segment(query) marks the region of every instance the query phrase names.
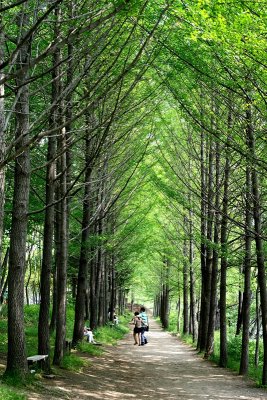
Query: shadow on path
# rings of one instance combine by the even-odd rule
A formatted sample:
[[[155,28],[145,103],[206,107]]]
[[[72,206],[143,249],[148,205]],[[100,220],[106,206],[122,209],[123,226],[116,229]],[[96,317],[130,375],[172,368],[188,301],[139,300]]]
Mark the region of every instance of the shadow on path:
[[[117,347],[108,349],[105,356],[94,360],[92,367],[88,368],[82,373],[74,373],[66,372],[65,379],[57,379],[46,384],[51,386],[53,393],[52,398],[46,395],[45,399],[77,399],[84,400],[99,399],[104,400],[113,399],[128,400],[126,399],[169,400],[177,399],[182,400],[238,400],[258,400],[267,399],[267,391],[253,387],[251,382],[198,357],[195,351],[182,343],[176,338],[163,331],[154,321],[150,320],[150,331],[147,336],[149,343],[145,346],[134,346],[132,335],[128,335]],[[41,395],[37,397],[31,395],[30,400],[42,399]]]

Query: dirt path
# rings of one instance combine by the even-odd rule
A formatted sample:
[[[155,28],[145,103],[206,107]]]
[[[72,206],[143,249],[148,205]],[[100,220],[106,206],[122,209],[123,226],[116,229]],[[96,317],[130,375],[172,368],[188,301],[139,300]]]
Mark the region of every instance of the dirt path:
[[[122,340],[117,347],[109,349],[105,356],[94,360],[93,366],[79,374],[64,372],[64,378],[58,378],[54,380],[44,382],[49,391],[42,395],[30,395],[29,400],[39,400],[43,399],[50,400],[68,399],[85,400],[98,399],[102,400],[115,399],[125,400],[129,399],[168,400],[180,399],[185,400],[213,400],[217,399],[226,400],[254,400],[267,399],[267,390],[257,389],[248,381],[212,364],[198,357],[194,351],[167,333],[162,331],[155,322],[150,321],[150,331],[148,335],[149,343],[145,346],[134,346],[131,334]]]

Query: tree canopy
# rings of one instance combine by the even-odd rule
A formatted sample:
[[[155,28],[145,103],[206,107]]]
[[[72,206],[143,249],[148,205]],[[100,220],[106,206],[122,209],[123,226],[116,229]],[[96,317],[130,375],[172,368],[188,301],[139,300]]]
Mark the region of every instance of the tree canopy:
[[[267,384],[266,210],[266,82],[266,1],[200,0],[76,1],[52,0],[42,1],[0,1],[0,228],[1,302],[8,296],[8,357],[6,374],[17,372],[21,377],[27,374],[26,353],[23,320],[24,299],[40,303],[39,336],[39,354],[50,354],[54,364],[60,365],[64,350],[67,303],[75,304],[75,321],[73,329],[73,344],[82,339],[84,320],[89,320],[92,328],[105,324],[116,308],[122,313],[126,303],[141,302],[152,307],[166,329],[169,325],[170,310],[176,309],[177,328],[185,334],[191,334],[198,348],[207,358],[212,354],[215,330],[220,330],[220,364],[226,367],[228,337],[233,327],[243,340],[240,355],[240,374],[248,374],[250,340],[263,345],[260,361],[263,385]],[[55,328],[56,334],[54,355],[50,352],[49,336]],[[21,334],[13,333],[15,325]]]

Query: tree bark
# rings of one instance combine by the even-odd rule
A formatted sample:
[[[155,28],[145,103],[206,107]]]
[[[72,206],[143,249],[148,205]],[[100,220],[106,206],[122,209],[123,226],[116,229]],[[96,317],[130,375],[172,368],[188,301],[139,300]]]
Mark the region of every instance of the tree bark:
[[[2,274],[2,263],[3,259],[2,248],[3,230],[4,218],[5,191],[5,168],[1,168],[0,171],[0,278]],[[4,97],[5,91],[4,84],[0,84],[0,162],[4,161],[5,155],[5,149],[6,145],[5,140],[5,116]],[[4,60],[4,48],[5,44],[4,29],[2,21],[2,17],[0,13],[0,65]],[[4,74],[0,69],[0,82],[4,78]],[[0,2],[0,7],[2,4],[2,0]]]
[[[251,206],[252,202],[251,195],[251,169],[249,163],[246,168],[246,182],[245,217],[245,246],[244,269],[244,283],[243,306],[243,310],[242,314],[243,320],[243,326],[242,343],[240,363],[239,374],[241,375],[245,375],[248,373],[249,363],[249,332],[250,314],[251,292],[251,264],[252,228],[252,211]]]
[[[238,309],[237,318],[236,331],[236,335],[239,335],[241,331],[243,320],[243,293],[241,289],[242,288],[239,288],[238,299]]]
[[[260,333],[260,313],[259,294],[259,288],[257,285],[256,294],[256,335],[255,340],[256,344],[255,347],[254,364],[257,368],[259,364],[259,351]]]
[[[227,366],[228,353],[227,346],[227,333],[226,310],[226,295],[227,279],[228,257],[228,247],[227,243],[228,227],[228,215],[229,193],[230,164],[230,153],[229,144],[230,136],[228,136],[226,146],[225,158],[224,177],[224,184],[222,206],[221,234],[221,265],[220,288],[220,299],[219,303],[220,313],[220,360],[219,362],[220,366],[225,367]],[[228,117],[228,129],[231,130],[232,124],[232,115],[231,104],[230,107]]]
[[[25,149],[15,160],[13,204],[12,220],[10,238],[10,251],[8,281],[8,344],[7,365],[5,374],[17,374],[23,378],[28,372],[26,353],[24,322],[24,290],[26,247],[28,218],[28,212],[30,185],[30,154],[29,149]],[[20,49],[17,60],[17,85],[18,89],[17,98],[15,109],[16,127],[15,131],[16,143],[16,150],[20,150],[29,139],[29,87],[26,83],[28,76],[28,70],[24,68],[29,64],[30,48],[30,39]],[[18,26],[21,27],[27,25],[28,17],[22,10],[18,18]]]
[[[183,334],[186,334],[185,335],[189,333],[189,312],[188,293],[189,284],[188,269],[188,251],[187,246],[186,239],[184,239],[183,248],[183,300]],[[187,225],[187,220],[185,216],[184,219],[184,231],[186,235]]]
[[[261,202],[257,166],[251,161],[251,178],[252,182],[253,204],[254,227],[255,231],[256,254],[257,258],[258,278],[258,283],[260,291],[260,295],[262,316],[263,344],[264,353],[263,358],[262,385],[267,385],[267,302],[266,279],[264,252],[262,234],[262,219]],[[246,129],[248,145],[248,150],[252,160],[254,160],[256,156],[256,144],[255,133],[252,121],[252,111],[251,98],[247,95],[246,103],[247,107],[246,112],[246,120],[247,124]]]
[[[209,325],[208,324],[207,341],[205,354],[205,358],[208,358],[212,354],[214,345],[214,340],[215,322],[217,303],[217,290],[218,268],[218,261],[219,257],[218,252],[219,241],[220,219],[220,162],[220,147],[218,141],[216,144],[216,182],[215,189],[216,187],[215,206],[214,233],[213,243],[214,243],[212,262],[211,290],[210,302]]]
[[[55,347],[53,364],[60,365],[63,358],[66,335],[66,296],[67,274],[67,259],[68,229],[67,231],[68,223],[68,216],[67,212],[68,210],[66,194],[67,188],[66,161],[66,138],[63,132],[62,134],[59,145],[62,152],[59,171],[61,171],[60,182],[60,196],[61,200],[59,210],[57,214],[59,227],[58,246],[56,257],[57,283],[57,293],[56,316],[56,330]]]
[[[213,252],[212,247],[212,238],[214,214],[214,192],[213,188],[214,182],[214,144],[213,139],[211,136],[209,146],[208,169],[208,180],[207,211],[207,221],[206,240],[208,244],[205,249],[205,253],[206,257],[204,265],[205,271],[202,271],[202,281],[203,289],[201,295],[201,329],[199,345],[199,351],[205,351],[207,343],[208,328],[209,320],[210,309],[211,287],[212,261]]]
[[[58,166],[59,184],[58,193],[60,201],[58,205],[58,209],[56,214],[57,222],[57,238],[56,263],[57,285],[56,321],[56,331],[55,346],[53,362],[54,365],[60,365],[62,361],[64,353],[66,334],[66,296],[67,274],[67,261],[68,253],[67,249],[68,243],[68,201],[66,196],[67,190],[67,143],[66,130],[60,128],[58,131],[58,138],[57,142],[58,154],[60,154],[58,161]],[[57,120],[59,128],[62,124],[63,120],[62,101],[58,99],[57,108]],[[60,33],[59,28],[60,27],[61,11],[60,6],[55,8],[56,21],[55,32]],[[58,91],[60,95],[62,90],[61,75],[58,69],[59,74],[56,79],[58,80]],[[58,59],[60,60],[61,56],[58,52]]]
[[[83,206],[82,234],[81,239],[81,244],[79,266],[78,278],[77,285],[77,290],[75,306],[75,318],[73,334],[73,344],[74,346],[83,339],[84,320],[86,312],[85,308],[86,304],[86,292],[88,284],[88,265],[89,243],[90,228],[89,228],[91,212],[90,196],[91,194],[91,178],[92,170],[90,153],[91,151],[90,140],[88,137],[86,140],[85,161],[86,165],[85,176],[85,182]]]
[[[195,275],[193,261],[194,263],[194,253],[193,232],[193,212],[191,208],[190,207],[189,214],[189,238],[190,236],[189,243],[189,253],[190,275],[190,311],[191,329],[193,341],[194,343],[197,339],[197,331],[196,304],[195,283]]]
[[[40,306],[38,324],[38,354],[50,354],[50,345],[49,341],[50,337],[49,321],[50,315],[49,313],[50,309],[50,285],[53,257],[54,229],[54,206],[53,206],[55,191],[55,172],[56,167],[53,159],[56,151],[56,142],[55,137],[51,136],[48,140],[48,150],[47,157],[48,163],[46,175],[46,206],[43,238],[43,252],[41,269],[40,290],[41,301]],[[46,369],[50,370],[50,358],[45,359]]]
[[[206,273],[206,256],[207,250],[206,245],[207,223],[207,218],[206,214],[207,210],[207,190],[206,186],[207,174],[205,160],[205,145],[204,134],[205,133],[201,132],[201,151],[200,149],[201,157],[201,252],[200,256],[201,260],[201,294],[200,313],[198,335],[198,340],[197,347],[200,351],[204,349],[205,342],[205,338],[203,338],[203,328],[202,330],[203,322],[203,317],[205,305],[204,301],[205,297]]]

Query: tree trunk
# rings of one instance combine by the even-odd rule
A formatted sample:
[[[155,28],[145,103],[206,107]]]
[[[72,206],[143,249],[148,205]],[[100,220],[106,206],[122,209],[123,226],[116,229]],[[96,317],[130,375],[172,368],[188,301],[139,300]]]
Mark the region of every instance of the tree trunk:
[[[199,351],[205,351],[207,343],[208,327],[210,310],[211,288],[212,262],[213,251],[212,248],[212,239],[214,212],[214,192],[213,188],[214,182],[214,145],[213,138],[210,138],[209,154],[208,161],[209,165],[208,174],[208,197],[207,204],[208,202],[207,211],[207,231],[206,240],[208,244],[206,248],[206,258],[204,267],[206,268],[203,272],[205,278],[201,280],[204,286],[202,291],[201,308],[201,336],[199,346]]]
[[[258,172],[255,165],[256,152],[255,135],[254,129],[252,123],[252,111],[251,100],[248,95],[246,102],[247,107],[246,114],[247,128],[246,126],[248,146],[248,150],[252,160],[251,167],[251,173],[253,200],[253,211],[254,221],[255,237],[258,273],[258,283],[260,291],[260,295],[262,316],[263,344],[264,351],[263,358],[262,385],[267,385],[267,302],[266,279],[264,252],[262,234],[262,219],[261,202],[258,178]]]
[[[57,283],[56,323],[56,331],[55,346],[53,362],[54,365],[60,365],[63,358],[65,345],[66,333],[66,296],[67,274],[67,264],[68,228],[68,205],[66,196],[67,190],[67,139],[65,129],[59,128],[57,144],[59,157],[58,162],[58,166],[59,184],[58,193],[60,201],[58,205],[58,210],[56,214],[57,222],[57,242],[56,261]],[[62,113],[62,107],[61,100],[59,100],[57,106],[58,120],[58,127],[62,124],[63,120]],[[59,27],[61,16],[61,11],[59,7],[55,8],[56,18],[56,30],[59,31]],[[60,72],[58,70],[59,74],[57,77],[59,94],[61,94],[62,88]],[[59,59],[62,57],[58,54]]]
[[[163,284],[162,291],[161,311],[161,321],[163,329],[168,329],[169,323],[169,289],[168,284]]]
[[[247,165],[246,172],[246,201],[245,214],[246,212],[245,221],[245,246],[244,269],[244,285],[243,306],[243,310],[242,314],[243,318],[243,328],[242,343],[240,364],[239,373],[241,375],[245,375],[248,373],[249,363],[249,332],[250,314],[251,292],[250,284],[251,280],[251,257],[252,235],[251,233],[252,229],[252,211],[251,206],[252,202],[251,195],[251,169],[249,165]]]
[[[115,311],[116,303],[116,288],[115,279],[116,275],[115,268],[115,256],[113,252],[111,259],[111,277],[110,275],[111,283],[110,304],[109,308],[110,310],[110,321],[113,321],[114,309]]]
[[[77,290],[75,306],[75,318],[73,336],[73,344],[74,346],[83,339],[84,320],[86,312],[85,308],[86,304],[86,291],[88,284],[88,266],[89,242],[90,228],[89,228],[91,212],[90,196],[91,192],[91,178],[92,170],[90,156],[90,141],[87,137],[86,141],[85,160],[86,165],[85,176],[85,186],[84,190],[83,211],[82,230],[81,243],[78,278],[77,285]]]
[[[53,254],[54,232],[54,212],[55,188],[56,166],[55,158],[56,152],[56,138],[54,134],[51,134],[48,138],[47,160],[46,179],[46,198],[45,202],[46,206],[45,215],[43,237],[43,246],[41,272],[40,289],[40,294],[41,298],[38,325],[38,354],[46,354],[50,355],[50,329],[49,325],[50,311],[50,288],[51,272],[53,268]],[[52,74],[52,94],[51,103],[56,104],[59,94],[58,78],[59,74],[58,66],[59,60],[59,54],[57,51],[54,55],[53,63],[54,67]],[[51,128],[55,128],[57,125],[57,105],[51,111],[51,119],[50,124]],[[44,362],[44,367],[46,371],[50,371],[50,356]]]
[[[27,232],[29,195],[30,187],[30,153],[27,147],[15,160],[13,205],[12,220],[10,238],[10,251],[8,281],[8,344],[7,365],[5,374],[16,374],[23,377],[27,374],[28,370],[26,354],[24,323],[24,291],[25,263]],[[18,89],[15,111],[16,124],[15,135],[17,141],[16,146],[16,150],[20,150],[29,139],[29,86],[26,84],[28,72],[27,67],[29,61],[30,49],[30,44],[28,39],[24,44],[19,51],[17,59],[17,77],[16,84]],[[28,16],[23,12],[21,12],[18,19],[18,26],[23,26],[27,25]]]
[[[61,162],[60,169],[61,173],[60,182],[60,193],[61,197],[60,210],[58,214],[59,220],[59,241],[58,245],[59,247],[56,260],[57,280],[57,305],[56,331],[55,348],[53,364],[60,365],[64,354],[64,350],[66,334],[66,296],[67,274],[67,250],[68,238],[67,225],[68,227],[67,218],[67,200],[65,196],[67,188],[66,165],[66,154],[64,150],[66,147],[66,137],[62,134],[60,146],[63,153],[61,156]]]
[[[4,214],[5,192],[5,168],[3,167],[0,171],[0,278],[2,275],[2,263],[3,259],[2,250],[3,252],[2,246],[3,232]],[[4,88],[4,84],[0,84],[0,162],[4,160],[5,154],[5,146],[6,148],[5,139],[5,116],[4,99],[4,95],[5,91]],[[0,14],[0,65],[4,60],[4,52],[5,40],[1,14]],[[0,82],[4,77],[4,73],[0,70]],[[2,4],[2,0],[0,0],[0,7]]]
[[[237,318],[236,331],[236,335],[239,335],[241,331],[243,319],[243,293],[240,287],[238,297],[238,311]]]
[[[170,268],[168,259],[167,259],[163,261],[163,277],[162,294],[161,299],[162,297],[161,306],[161,318],[162,326],[164,329],[168,329],[169,325],[169,275],[170,273],[169,268]]]
[[[259,287],[257,287],[256,292],[256,332],[255,343],[256,341],[255,347],[254,364],[257,368],[259,364],[259,350],[260,332],[260,313],[259,294]]]
[[[57,308],[57,274],[56,267],[54,264],[53,268],[52,273],[53,286],[52,284],[53,289],[52,296],[53,296],[53,300],[51,317],[49,329],[50,334],[52,334],[54,332],[56,324]],[[55,226],[55,235],[54,233],[55,238],[55,242],[57,243],[59,239],[58,240],[57,223]]]
[[[213,237],[214,246],[212,260],[212,265],[211,288],[210,304],[209,323],[207,337],[207,342],[206,347],[205,358],[208,358],[212,354],[214,345],[214,341],[215,321],[217,305],[217,290],[218,268],[218,257],[219,259],[218,250],[219,240],[220,218],[220,214],[219,210],[220,206],[220,147],[218,141],[216,144],[216,186],[215,210],[214,231],[214,239]]]
[[[7,248],[4,259],[2,265],[2,271],[0,287],[0,304],[2,304],[4,300],[6,290],[7,286],[7,274],[8,264],[9,252],[9,248]]]
[[[64,354],[64,350],[66,334],[66,296],[67,274],[67,255],[68,233],[67,226],[68,228],[68,218],[67,211],[68,211],[66,195],[67,186],[66,163],[66,152],[64,151],[66,148],[66,138],[63,132],[59,142],[60,152],[62,151],[60,166],[59,171],[61,171],[60,182],[60,195],[61,199],[58,216],[59,232],[59,238],[57,255],[56,259],[57,281],[56,327],[55,351],[54,354],[53,364],[60,365]]]
[[[90,320],[90,325],[91,329],[95,329],[97,325],[97,307],[96,288],[97,272],[96,259],[95,254],[96,250],[95,246],[92,246],[91,250],[90,271],[90,316],[89,314]],[[96,224],[94,224],[94,228],[93,233],[94,237],[96,234]]]
[[[183,250],[183,302],[183,334],[188,334],[189,332],[189,312],[188,293],[189,280],[188,273],[188,253],[186,239],[184,239]],[[186,235],[187,226],[186,228],[187,221],[185,216],[184,218],[184,231]]]
[[[197,346],[198,350],[203,349],[205,344],[205,338],[203,338],[203,332],[202,328],[203,324],[203,317],[205,305],[204,301],[205,297],[206,273],[206,251],[207,253],[206,245],[207,223],[207,215],[206,217],[207,205],[206,201],[207,199],[207,190],[206,186],[207,174],[205,162],[205,147],[204,134],[202,131],[201,136],[201,249],[200,253],[201,261],[201,293],[200,316],[199,320],[198,341]]]
[[[193,232],[193,213],[192,209],[190,209],[189,214],[189,234],[190,238],[189,245],[189,253],[190,275],[190,312],[191,330],[193,341],[194,343],[197,339],[197,333],[196,302],[195,285],[195,281],[194,264],[193,266],[194,258],[194,253]]]
[[[230,153],[229,144],[230,136],[228,136],[226,148],[225,160],[224,177],[224,189],[222,204],[221,236],[221,262],[220,297],[219,305],[220,309],[220,366],[225,367],[227,366],[228,351],[227,350],[227,333],[226,310],[226,291],[227,279],[228,257],[227,234],[228,236],[228,214],[229,192],[230,163],[229,154]],[[228,129],[230,130],[232,126],[232,117],[231,104],[230,107],[228,117]]]

